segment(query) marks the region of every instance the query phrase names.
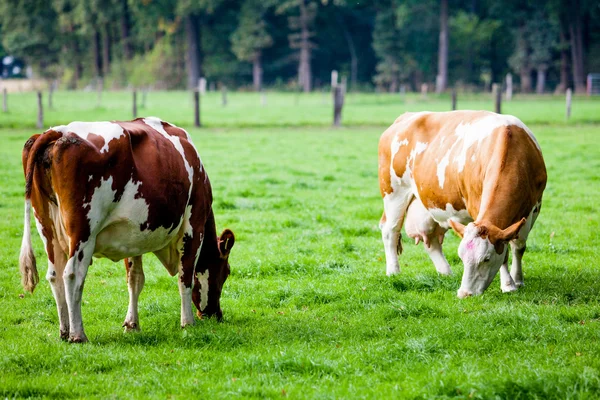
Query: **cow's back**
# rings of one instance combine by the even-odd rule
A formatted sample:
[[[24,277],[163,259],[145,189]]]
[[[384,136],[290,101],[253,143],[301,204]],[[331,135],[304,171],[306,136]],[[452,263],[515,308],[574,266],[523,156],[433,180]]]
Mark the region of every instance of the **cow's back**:
[[[499,180],[501,175],[514,181],[509,185],[504,185],[503,197],[508,201],[519,193],[526,193],[527,201],[518,200],[526,209],[541,198],[546,179],[544,163],[539,146],[533,135],[521,121],[514,117],[483,111],[455,111],[451,112],[437,112],[407,113],[399,117],[381,137],[379,151],[380,186],[384,195],[393,191],[394,180],[402,180],[411,184],[414,193],[432,213],[438,222],[444,223],[446,219],[453,217],[464,220],[475,219],[478,215],[483,202],[490,202],[492,198],[482,197],[485,184],[492,188]],[[520,190],[512,190],[516,186]]]

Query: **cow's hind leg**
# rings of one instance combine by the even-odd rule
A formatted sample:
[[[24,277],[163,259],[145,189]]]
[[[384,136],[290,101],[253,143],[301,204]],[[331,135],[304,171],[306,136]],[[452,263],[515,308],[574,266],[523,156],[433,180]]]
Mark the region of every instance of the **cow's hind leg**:
[[[138,312],[138,302],[139,296],[144,286],[145,278],[142,265],[142,256],[137,256],[124,260],[127,273],[127,279],[129,295],[129,302],[128,311],[123,325],[125,332],[132,331],[140,331]]]
[[[63,275],[67,261],[67,257],[66,255],[59,246],[54,245],[54,264],[49,259],[46,278],[49,282],[56,302],[60,327],[60,335],[61,339],[66,340],[69,338],[69,314],[66,299]]]
[[[380,222],[380,227],[382,234],[382,238],[384,245],[386,260],[386,273],[388,276],[400,272],[398,259],[398,255],[402,253],[401,236],[401,230],[405,215],[413,196],[409,191],[395,191],[384,196],[384,212]]]
[[[69,313],[69,342],[87,342],[87,338],[84,332],[81,310],[82,295],[85,280],[92,257],[96,240],[90,238],[87,242],[72,241],[71,246],[70,257],[67,262],[63,275],[65,289],[66,301]]]

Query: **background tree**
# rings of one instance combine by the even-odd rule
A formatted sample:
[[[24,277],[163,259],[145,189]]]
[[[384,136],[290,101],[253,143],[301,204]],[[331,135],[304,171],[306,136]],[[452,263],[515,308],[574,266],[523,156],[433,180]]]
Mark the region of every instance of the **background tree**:
[[[440,27],[438,49],[438,74],[436,78],[436,92],[439,93],[443,92],[447,88],[448,72],[448,50],[449,46],[448,39],[449,41],[448,26],[448,0],[440,0]]]
[[[273,44],[272,38],[267,31],[265,22],[263,18],[266,9],[265,2],[260,0],[246,0],[243,4],[241,8],[238,27],[231,36],[232,49],[236,56],[239,60],[252,62],[253,66],[253,86],[256,91],[260,91],[262,87],[263,74],[262,59],[262,51]]]

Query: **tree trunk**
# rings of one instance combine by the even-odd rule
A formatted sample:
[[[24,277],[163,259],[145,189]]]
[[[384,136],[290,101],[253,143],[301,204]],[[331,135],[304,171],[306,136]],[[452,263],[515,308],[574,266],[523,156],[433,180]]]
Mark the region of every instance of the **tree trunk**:
[[[255,91],[259,92],[262,88],[262,81],[263,73],[261,55],[261,51],[257,51],[254,58],[253,63],[253,86]]]
[[[520,71],[521,88],[521,92],[524,93],[530,93],[532,89],[531,74],[531,68],[527,67],[522,67]]]
[[[129,13],[128,4],[128,0],[121,0],[122,8],[121,16],[120,20],[121,30],[121,40],[123,48],[123,53],[125,60],[131,60],[132,56],[133,56],[131,47],[129,30],[130,31]]]
[[[300,0],[299,4],[300,6],[300,15],[299,20],[301,28],[300,57],[298,73],[299,84],[302,88],[304,92],[311,92],[311,81],[312,81],[310,60],[311,56],[311,49],[309,39],[309,29],[308,25],[309,21],[309,16],[305,0]]]
[[[573,81],[576,93],[584,93],[586,90],[585,80],[584,61],[583,47],[582,20],[580,13],[580,1],[574,0],[571,7],[573,13],[571,16],[569,23],[569,28],[571,51],[572,59]]]
[[[199,20],[198,15],[190,14],[185,19],[185,26],[187,46],[187,55],[186,59],[188,76],[188,89],[193,90],[196,88],[199,79],[201,75],[200,57]]]
[[[438,75],[436,79],[436,93],[444,92],[447,86],[448,68],[448,0],[441,0],[440,5],[440,28],[438,54]]]
[[[102,34],[102,66],[103,76],[107,77],[110,73],[110,35],[109,31],[108,26],[104,26]]]
[[[95,28],[92,37],[92,41],[93,63],[93,70],[96,78],[102,76],[101,65],[100,42],[100,34]]]
[[[358,64],[358,59],[354,42],[351,35],[339,14],[336,14],[339,23],[342,29],[345,39],[347,43],[350,56],[350,77],[351,87],[355,88],[357,82]]]
[[[561,25],[560,34],[560,45],[561,53],[560,76],[560,82],[556,89],[556,93],[564,93],[568,86],[569,81],[568,76],[568,56],[567,47],[568,45],[563,27]]]
[[[546,74],[546,66],[538,66],[537,71],[536,92],[536,93],[541,94],[543,94],[545,90]]]

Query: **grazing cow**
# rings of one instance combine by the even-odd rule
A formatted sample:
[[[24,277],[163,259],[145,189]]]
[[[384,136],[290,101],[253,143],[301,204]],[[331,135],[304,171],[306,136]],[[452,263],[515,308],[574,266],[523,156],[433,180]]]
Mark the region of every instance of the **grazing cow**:
[[[125,261],[129,294],[129,306],[124,324],[125,330],[139,330],[138,298],[144,284],[142,254],[153,252],[172,276],[179,273],[178,285],[181,298],[181,327],[194,324],[192,301],[198,309],[198,315],[222,317],[220,298],[222,287],[230,272],[228,257],[235,240],[230,229],[217,236],[213,211],[211,186],[198,154],[187,131],[153,117],[125,122],[76,122],[52,128],[40,135],[34,135],[25,143],[22,158],[26,181],[24,232],[20,258],[23,288],[32,292],[39,280],[30,234],[30,211],[33,206],[38,231],[44,243],[48,258],[47,277],[56,301],[60,323],[60,337],[73,342],[87,342],[82,323],[81,306],[84,281],[93,256]]]
[[[514,291],[523,284],[521,264],[527,237],[540,211],[542,196],[547,178],[545,166],[540,147],[530,130],[516,117],[481,111],[436,112],[405,113],[401,116],[382,134],[379,144],[379,182],[384,204],[384,212],[380,223],[386,258],[386,271],[388,275],[399,272],[398,256],[402,251],[400,239],[402,225],[406,216],[406,231],[417,243],[422,240],[439,273],[450,274],[450,268],[442,252],[442,242],[445,233],[451,226],[462,239],[458,253],[464,264],[464,271],[458,297],[481,294],[490,284],[500,268],[502,292]],[[511,245],[513,257],[509,274],[507,243]]]

